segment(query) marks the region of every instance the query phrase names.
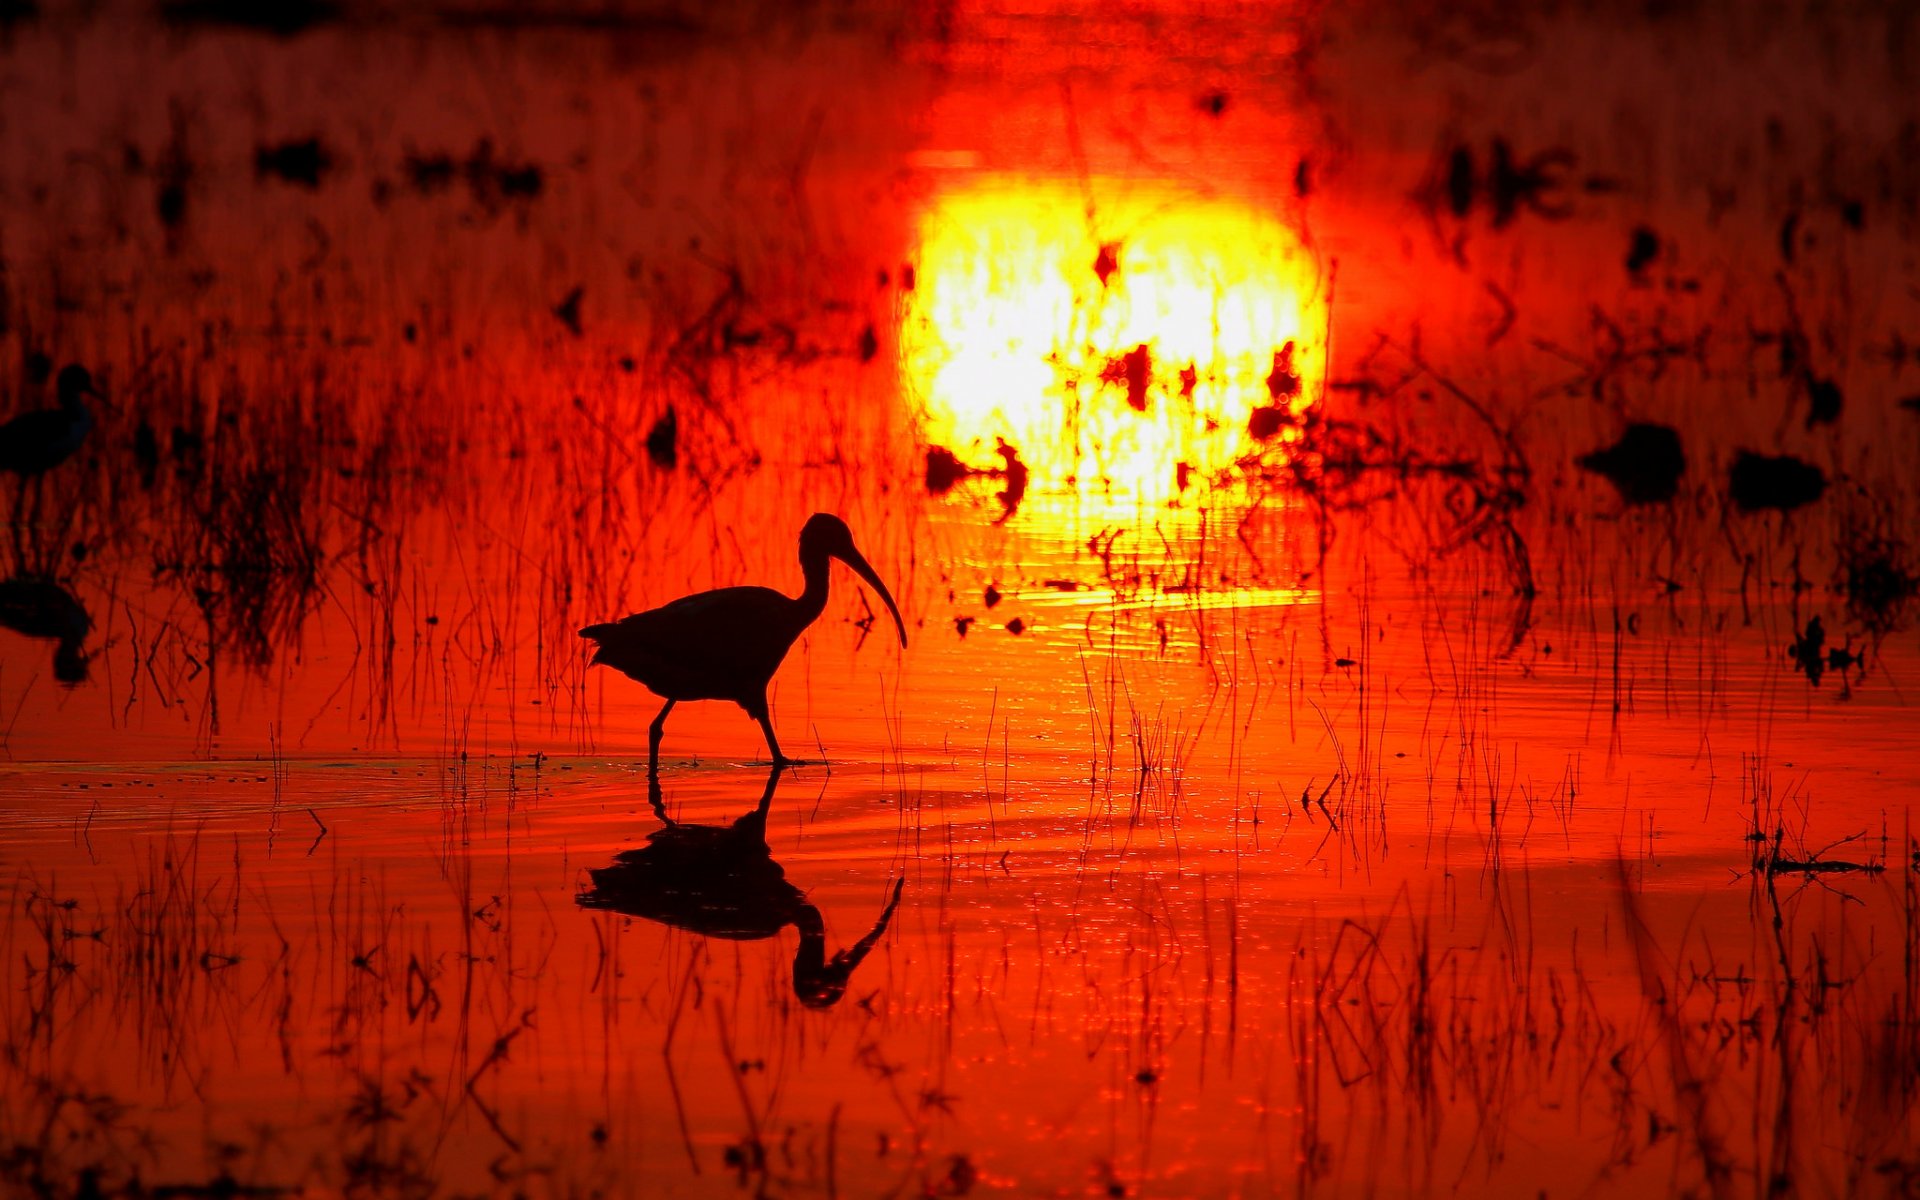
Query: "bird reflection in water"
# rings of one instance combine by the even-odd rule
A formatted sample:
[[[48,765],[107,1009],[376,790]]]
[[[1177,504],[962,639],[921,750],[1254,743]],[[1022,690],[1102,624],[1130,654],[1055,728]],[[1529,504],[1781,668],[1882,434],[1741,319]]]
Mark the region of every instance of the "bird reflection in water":
[[[88,612],[78,599],[58,583],[44,577],[20,575],[0,581],[0,626],[31,638],[57,641],[54,653],[54,676],[60,683],[70,686],[85,682],[88,677],[88,657],[81,648],[92,624]]]
[[[741,941],[769,939],[791,924],[801,939],[792,964],[795,996],[808,1008],[828,1009],[842,998],[853,972],[884,933],[899,901],[904,880],[895,880],[887,902],[871,930],[851,947],[827,957],[825,925],[820,912],[788,879],[766,843],[766,821],[782,768],[772,768],[756,810],[727,826],[678,823],[665,813],[657,783],[649,785],[649,801],[664,827],[648,835],[645,844],[619,853],[610,866],[589,870],[592,885],[575,897],[581,907],[640,917],[705,936]]]

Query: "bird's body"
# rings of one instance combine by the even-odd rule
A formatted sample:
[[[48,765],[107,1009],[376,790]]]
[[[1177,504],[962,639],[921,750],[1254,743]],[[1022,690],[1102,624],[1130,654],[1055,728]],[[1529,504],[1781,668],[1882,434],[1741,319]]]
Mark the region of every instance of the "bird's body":
[[[78,365],[69,365],[60,372],[56,386],[58,408],[34,410],[18,415],[0,426],[0,468],[28,479],[43,474],[70,458],[83,444],[94,423],[85,396],[96,395],[89,373]]]
[[[670,700],[730,700],[739,704],[758,721],[766,687],[796,639],[825,606],[824,566],[818,605],[803,593],[798,601],[770,588],[754,586],[728,587],[690,595],[617,622],[586,627],[580,634],[601,644],[592,661],[609,665]]]
[[[896,620],[903,648],[906,643],[904,625],[886,587],[856,549],[846,525],[836,517],[818,513],[807,521],[800,538],[800,558],[805,580],[803,592],[795,598],[765,587],[735,586],[698,593],[618,621],[585,627],[580,635],[598,644],[590,663],[606,664],[638,681],[668,701],[650,727],[650,765],[657,770],[658,750],[666,717],[677,701],[724,700],[739,704],[761,726],[775,764],[787,763],[774,735],[766,698],[767,687],[794,642],[825,608],[829,581],[829,558],[838,557],[861,575],[880,595]]]

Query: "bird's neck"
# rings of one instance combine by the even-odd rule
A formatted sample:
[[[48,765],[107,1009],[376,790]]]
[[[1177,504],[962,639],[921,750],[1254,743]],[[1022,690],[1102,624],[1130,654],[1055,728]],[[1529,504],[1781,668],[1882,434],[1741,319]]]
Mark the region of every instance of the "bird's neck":
[[[793,966],[796,989],[800,990],[804,984],[819,980],[824,973],[826,965],[824,922],[817,908],[802,902],[792,921],[799,935]]]
[[[829,586],[830,564],[826,555],[801,559],[805,586],[798,599],[799,613],[804,624],[809,624],[818,617],[825,607]]]

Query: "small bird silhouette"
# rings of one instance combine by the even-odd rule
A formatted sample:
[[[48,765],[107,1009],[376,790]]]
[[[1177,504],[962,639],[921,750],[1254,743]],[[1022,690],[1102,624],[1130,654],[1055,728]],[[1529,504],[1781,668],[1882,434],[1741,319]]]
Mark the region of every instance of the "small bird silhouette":
[[[771,771],[757,809],[727,826],[684,824],[667,817],[656,784],[650,785],[650,803],[664,827],[647,835],[645,844],[620,852],[609,866],[589,869],[591,886],[576,896],[578,906],[638,917],[710,937],[739,941],[768,939],[791,924],[800,935],[791,970],[793,990],[803,1006],[827,1009],[842,999],[852,974],[883,935],[900,900],[904,880],[895,880],[874,927],[852,946],[829,956],[826,952],[826,926],[819,909],[788,879],[766,843],[766,821],[781,769],[777,764]]]
[[[795,640],[823,612],[828,592],[829,558],[840,558],[878,592],[896,622],[902,647],[907,645],[904,623],[889,591],[855,546],[848,526],[839,517],[816,512],[805,524],[799,537],[799,557],[806,586],[797,598],[758,586],[729,587],[694,594],[619,621],[588,626],[579,635],[598,644],[589,665],[603,663],[642,683],[667,701],[649,727],[649,767],[655,773],[666,717],[682,700],[730,700],[740,705],[761,727],[775,765],[793,763],[781,752],[769,716],[765,690]]]
[[[27,411],[0,426],[0,469],[16,473],[24,479],[38,477],[71,457],[80,447],[93,426],[93,416],[84,398],[100,396],[87,369],[72,363],[61,370],[56,381],[57,408]]]

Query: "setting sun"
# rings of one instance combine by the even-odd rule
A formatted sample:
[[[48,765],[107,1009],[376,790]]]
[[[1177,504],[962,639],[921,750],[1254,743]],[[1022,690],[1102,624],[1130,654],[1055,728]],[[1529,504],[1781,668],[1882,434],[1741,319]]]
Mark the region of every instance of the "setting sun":
[[[941,197],[922,219],[914,297],[902,339],[908,382],[921,399],[926,438],[974,467],[993,465],[999,438],[1016,450],[1040,487],[1158,502],[1216,474],[1255,448],[1261,409],[1267,409],[1266,436],[1317,395],[1324,362],[1324,297],[1316,262],[1290,231],[1271,215],[1222,199],[1193,199],[1174,190],[1094,185],[1093,194],[1121,193],[1122,199],[1101,202],[1094,220],[1080,189],[1069,182],[987,181]]]

